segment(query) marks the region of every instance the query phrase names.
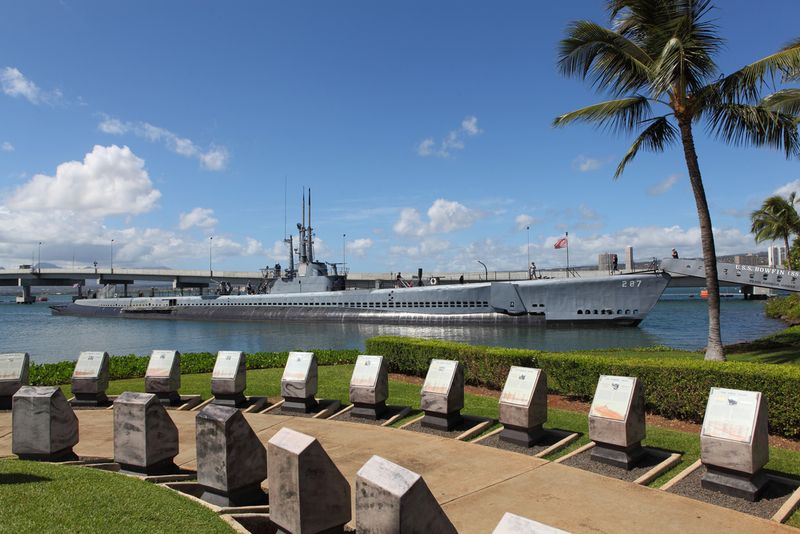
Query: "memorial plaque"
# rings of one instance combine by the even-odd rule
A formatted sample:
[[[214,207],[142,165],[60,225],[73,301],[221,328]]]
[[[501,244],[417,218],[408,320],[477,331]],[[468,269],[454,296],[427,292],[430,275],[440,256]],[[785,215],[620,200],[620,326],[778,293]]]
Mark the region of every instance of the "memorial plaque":
[[[349,397],[354,406],[350,413],[351,417],[358,417],[376,420],[385,412],[388,395],[388,369],[383,356],[365,355],[359,355],[351,377],[349,392]]]
[[[5,354],[0,354],[0,409],[11,409],[12,405],[12,397],[21,387],[28,384],[29,364],[29,357],[28,353],[7,353]]]
[[[219,351],[212,374],[211,387],[214,398],[214,403],[224,405],[239,407],[246,403],[244,392],[246,388],[246,361],[244,353],[237,351]]]
[[[589,438],[597,444],[591,450],[591,459],[630,470],[639,462],[645,453],[641,443],[645,436],[645,417],[643,388],[637,378],[601,375],[599,379],[589,414]]]
[[[512,366],[510,370],[499,401],[500,422],[504,425],[498,439],[526,447],[530,447],[539,441],[544,435],[543,425],[547,420],[547,384],[546,377],[540,369]]]
[[[114,459],[123,470],[150,475],[159,475],[179,472],[174,462],[174,457],[179,453],[179,440],[178,429],[155,394],[143,393],[125,392],[115,400],[113,411],[114,433]]]
[[[420,475],[378,456],[373,457],[358,470],[356,477],[356,531],[389,533],[412,532],[445,534],[449,533],[456,534],[456,530]]]
[[[702,435],[747,443],[751,442],[756,422],[756,416],[761,394],[757,392],[717,388],[712,388],[703,420]]]
[[[625,420],[630,406],[635,379],[630,377],[608,376],[602,375],[598,383],[590,411],[591,416],[621,421]]]
[[[281,394],[285,401],[280,410],[285,411],[292,411],[308,413],[314,410],[318,405],[315,396],[317,392],[317,362],[313,352],[290,352],[284,370],[281,381]]]
[[[349,483],[330,458],[316,438],[283,427],[268,441],[267,450],[269,470],[268,484],[269,488],[270,519],[278,528],[278,532],[297,533],[313,533],[342,532],[342,527],[351,520],[351,491]]]
[[[109,355],[105,352],[81,352],[75,367],[71,380],[72,392],[75,397],[72,401],[72,406],[106,406],[109,402],[105,392],[108,386],[109,378]]]
[[[171,350],[154,350],[151,355],[145,377],[145,391],[149,393],[155,393],[163,404],[178,405],[182,401],[178,392],[181,384],[180,369],[180,352]]]
[[[747,391],[719,388],[711,388],[701,431],[701,460],[707,469],[701,481],[703,487],[709,489],[753,501],[757,499],[767,482],[767,478],[762,469],[769,459],[767,411],[766,404],[760,392]]]
[[[60,388],[56,387],[43,387],[23,386],[15,393],[12,414],[12,453],[25,460],[57,461],[76,460],[77,458],[72,449],[78,442],[79,433],[78,420]]]
[[[464,381],[463,366],[457,361],[435,359],[431,361],[421,393],[421,407],[426,414],[421,422],[421,426],[451,431],[463,421],[460,411],[463,407],[464,400]]]
[[[491,534],[570,534],[569,532],[514,514],[506,512]]]

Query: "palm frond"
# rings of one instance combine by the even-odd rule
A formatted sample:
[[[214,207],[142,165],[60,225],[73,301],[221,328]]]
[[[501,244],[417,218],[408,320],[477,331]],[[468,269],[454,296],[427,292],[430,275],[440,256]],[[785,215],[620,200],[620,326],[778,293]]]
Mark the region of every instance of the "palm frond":
[[[780,77],[786,80],[797,79],[800,75],[800,38],[788,43],[777,52],[752,63],[729,75],[717,82],[721,91],[729,101],[744,103],[753,103],[757,101],[761,89],[767,78]]]
[[[800,116],[800,88],[790,88],[777,91],[761,100],[760,105],[769,109],[797,117]]]
[[[678,132],[668,119],[668,116],[661,116],[652,120],[650,125],[640,134],[617,167],[614,177],[616,180],[624,171],[626,165],[632,161],[641,149],[653,152],[661,152],[668,146],[678,140]]]
[[[786,158],[796,155],[800,155],[800,142],[797,125],[793,116],[778,111],[774,111],[761,106],[755,106],[743,104],[722,104],[708,110],[708,128],[709,132],[725,142],[735,145],[750,144],[756,146],[768,146],[785,151]]]
[[[648,83],[651,58],[633,42],[620,34],[589,21],[576,21],[569,26],[566,32],[567,36],[560,42],[558,57],[558,68],[565,76],[575,76],[585,79],[590,79],[595,87],[618,95],[628,92],[636,91]]]
[[[794,205],[795,198],[793,193],[788,199],[779,195],[775,195],[765,199],[760,208],[751,213],[751,231],[754,235],[756,242],[768,241],[787,238],[791,234],[797,234],[800,230],[800,218]]]
[[[641,94],[632,97],[603,102],[582,108],[557,117],[553,122],[553,126],[558,127],[564,126],[573,122],[584,122],[595,123],[598,127],[615,131],[633,131],[639,123],[649,117],[651,110],[649,99]]]

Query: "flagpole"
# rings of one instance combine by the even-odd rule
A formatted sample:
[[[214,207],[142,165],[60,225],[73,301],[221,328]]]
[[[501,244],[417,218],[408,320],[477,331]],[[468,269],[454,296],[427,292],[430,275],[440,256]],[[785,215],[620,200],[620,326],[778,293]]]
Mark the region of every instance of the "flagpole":
[[[567,267],[566,274],[568,278],[570,276],[569,269],[569,245],[568,232],[566,232],[566,265]]]

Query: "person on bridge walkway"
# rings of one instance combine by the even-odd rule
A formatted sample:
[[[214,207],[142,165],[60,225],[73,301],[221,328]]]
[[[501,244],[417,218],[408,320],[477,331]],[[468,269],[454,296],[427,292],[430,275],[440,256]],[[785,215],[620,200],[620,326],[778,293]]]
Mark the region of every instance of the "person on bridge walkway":
[[[674,259],[678,259],[679,257],[677,250],[674,247],[672,250],[672,258]]]

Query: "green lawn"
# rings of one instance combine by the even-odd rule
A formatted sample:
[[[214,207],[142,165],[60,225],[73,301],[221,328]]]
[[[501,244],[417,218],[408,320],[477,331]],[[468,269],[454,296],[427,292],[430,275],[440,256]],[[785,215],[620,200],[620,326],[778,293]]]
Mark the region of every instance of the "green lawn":
[[[178,532],[231,533],[232,529],[212,511],[168,489],[126,476],[82,467],[53,465],[44,463],[15,460],[0,460],[0,531],[11,533],[78,532],[140,532],[172,534]]]

